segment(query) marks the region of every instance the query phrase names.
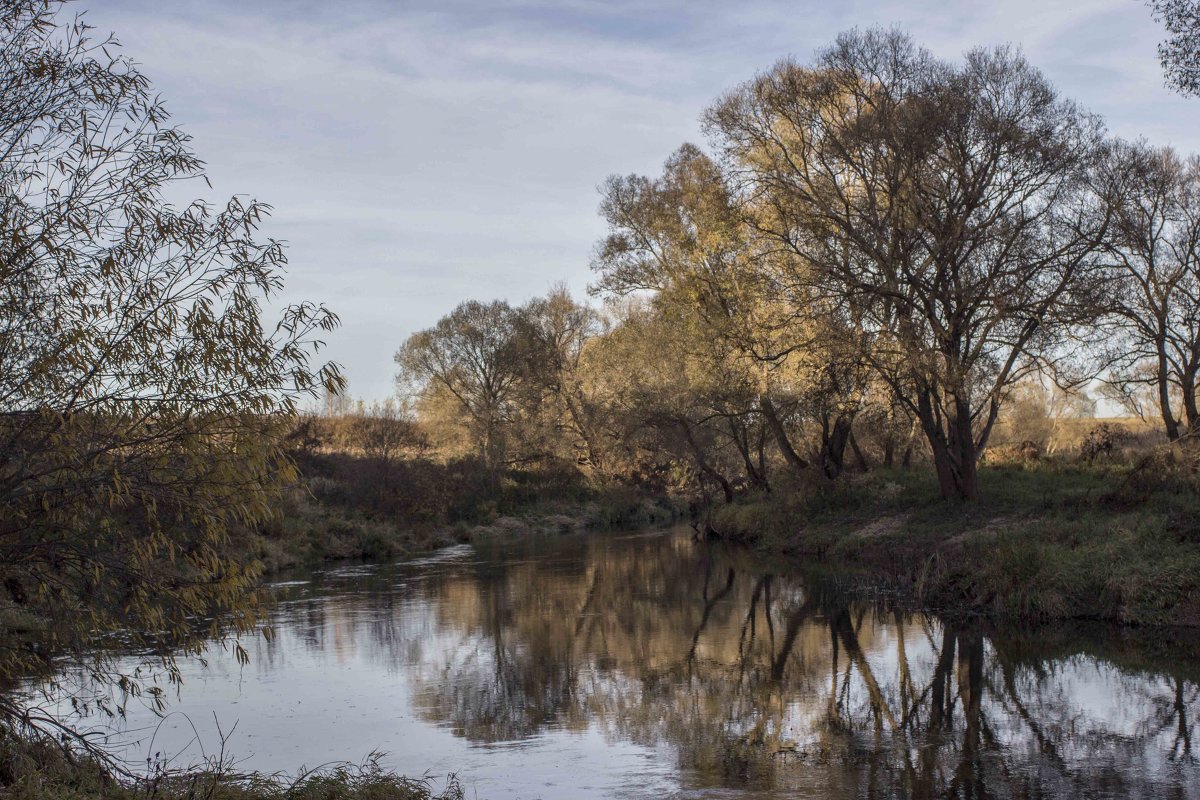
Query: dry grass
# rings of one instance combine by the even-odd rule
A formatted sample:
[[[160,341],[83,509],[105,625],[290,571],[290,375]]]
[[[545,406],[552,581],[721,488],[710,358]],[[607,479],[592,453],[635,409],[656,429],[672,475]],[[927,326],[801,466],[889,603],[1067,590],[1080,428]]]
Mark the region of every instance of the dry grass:
[[[373,755],[361,764],[339,764],[294,776],[237,773],[217,763],[193,769],[160,772],[147,778],[119,777],[110,767],[93,758],[71,754],[46,739],[31,739],[7,729],[0,731],[0,797],[9,800],[464,800],[462,787],[451,775],[440,790],[432,779],[400,777],[381,768],[378,757]]]

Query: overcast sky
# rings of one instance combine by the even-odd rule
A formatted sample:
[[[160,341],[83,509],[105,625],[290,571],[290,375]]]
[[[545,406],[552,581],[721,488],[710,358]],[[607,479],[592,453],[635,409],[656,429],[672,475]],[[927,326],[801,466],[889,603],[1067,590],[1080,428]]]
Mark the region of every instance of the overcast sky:
[[[327,355],[345,365],[353,396],[382,399],[392,393],[392,354],[410,332],[429,326],[463,299],[503,298],[518,304],[563,280],[580,297],[589,283],[589,254],[602,233],[596,188],[610,173],[655,173],[668,154],[685,140],[703,143],[697,118],[716,96],[788,55],[804,61],[848,27],[898,24],[939,55],[950,58],[977,44],[1015,43],[1067,94],[1105,117],[1112,132],[1200,153],[1200,100],[1183,100],[1164,89],[1155,49],[1161,32],[1140,0],[842,0],[838,2],[609,0],[252,0],[80,0],[93,26],[114,32],[147,73],[208,164],[216,199],[236,192],[251,195],[277,208],[265,232],[290,243],[287,300],[323,300],[341,316],[344,325],[330,337]]]

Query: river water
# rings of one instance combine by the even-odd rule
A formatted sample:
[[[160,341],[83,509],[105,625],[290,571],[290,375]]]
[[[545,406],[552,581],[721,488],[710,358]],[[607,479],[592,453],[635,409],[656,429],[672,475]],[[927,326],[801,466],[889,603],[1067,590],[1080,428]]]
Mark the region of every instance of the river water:
[[[378,752],[384,766],[409,775],[457,773],[472,798],[889,798],[893,797],[1200,798],[1200,750],[1194,718],[1200,711],[1200,636],[1192,632],[1074,625],[1048,628],[999,627],[902,611],[882,600],[854,601],[753,554],[692,541],[689,530],[544,538],[452,548],[426,560],[373,566],[343,566],[301,575],[277,583],[270,638],[246,638],[247,666],[214,644],[204,661],[184,661],[182,688],[171,689],[165,718],[134,698],[122,723],[97,723],[131,762],[157,758],[185,765],[224,745],[244,769],[287,772]]]

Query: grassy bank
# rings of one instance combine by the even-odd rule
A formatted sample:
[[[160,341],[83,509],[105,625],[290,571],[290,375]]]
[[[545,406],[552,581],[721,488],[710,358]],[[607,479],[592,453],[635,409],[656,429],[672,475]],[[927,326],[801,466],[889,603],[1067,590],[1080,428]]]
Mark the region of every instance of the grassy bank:
[[[668,523],[681,517],[685,509],[678,503],[627,485],[589,482],[577,469],[559,466],[495,471],[472,459],[438,461],[421,459],[387,460],[336,452],[303,455],[299,462],[303,480],[280,500],[278,519],[245,537],[246,556],[260,560],[267,572],[337,560],[385,560],[490,537],[635,527]]]
[[[464,790],[452,777],[440,791],[434,781],[397,776],[380,768],[373,758],[360,765],[337,765],[297,777],[252,773],[243,775],[228,769],[209,767],[175,772],[167,771],[138,779],[118,778],[105,764],[81,754],[66,755],[60,747],[44,739],[31,739],[7,730],[0,734],[0,796],[8,800],[431,800],[464,800]]]
[[[1200,492],[1194,474],[1163,454],[1134,464],[1041,462],[984,467],[980,475],[982,500],[968,505],[942,501],[927,470],[878,470],[834,484],[797,484],[714,510],[712,525],[720,535],[789,555],[807,568],[837,574],[839,580],[905,592],[918,603],[945,610],[1034,619],[1092,618],[1138,624],[1200,625]]]

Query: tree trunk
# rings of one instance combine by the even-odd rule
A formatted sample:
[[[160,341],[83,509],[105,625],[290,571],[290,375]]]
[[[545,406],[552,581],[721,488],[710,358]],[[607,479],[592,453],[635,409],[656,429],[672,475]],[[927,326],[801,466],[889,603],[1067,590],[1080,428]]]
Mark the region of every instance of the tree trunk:
[[[1170,401],[1169,369],[1163,343],[1160,341],[1158,348],[1158,360],[1157,383],[1160,412],[1169,441],[1173,442],[1179,439],[1180,433],[1178,420],[1174,416]]]
[[[573,399],[568,392],[563,392],[563,399],[573,423],[584,443],[590,465],[599,472],[603,473],[603,459],[598,448],[595,443],[595,435],[585,417],[582,397],[577,396]]]
[[[1182,393],[1182,400],[1184,415],[1186,421],[1187,429],[1184,433],[1192,436],[1196,435],[1200,426],[1200,410],[1197,406],[1196,379],[1196,369],[1189,366],[1181,377]]]
[[[951,452],[957,491],[956,496],[964,500],[973,501],[978,499],[978,467],[979,450],[974,436],[970,408],[966,400],[956,397],[955,402],[956,418],[949,431],[953,448]]]
[[[770,493],[771,489],[765,453],[766,445],[767,432],[765,427],[760,425],[758,428],[758,433],[756,445],[756,454],[759,474],[762,476],[764,484],[764,490]]]
[[[715,480],[721,488],[726,504],[732,504],[735,498],[731,484],[725,477],[708,463],[704,456],[704,452],[693,436],[689,425],[686,420],[679,419],[678,422],[683,431],[686,440],[702,473]]]
[[[863,452],[859,446],[851,428],[848,438],[848,442],[854,454],[858,468],[863,472],[868,472],[870,468],[869,464]]]
[[[843,472],[845,451],[851,432],[851,422],[844,416],[838,415],[830,427],[827,417],[822,427],[822,444],[820,454],[820,464],[823,474],[830,479],[836,478]]]
[[[932,451],[942,498],[975,501],[978,497],[977,464],[978,454],[971,425],[970,410],[966,401],[955,397],[953,416],[940,414],[929,391],[923,391],[918,398],[918,417]]]
[[[788,464],[799,473],[808,469],[809,464],[796,453],[790,442],[773,402],[765,395],[760,398],[760,407],[770,429],[776,440],[778,446]]]
[[[729,416],[727,420],[730,430],[730,434],[743,461],[747,476],[755,487],[769,492],[769,486],[766,480],[765,473],[759,470],[751,457],[749,438],[744,423],[740,420]]]
[[[886,433],[883,443],[883,464],[884,468],[890,468],[894,466],[897,439],[895,426],[896,418],[895,402],[889,403],[886,418]]]
[[[911,466],[914,449],[914,443],[917,437],[917,433],[920,427],[919,419],[914,418],[911,423],[909,432],[905,442],[905,446],[902,457],[901,462],[902,467],[907,468]]]

